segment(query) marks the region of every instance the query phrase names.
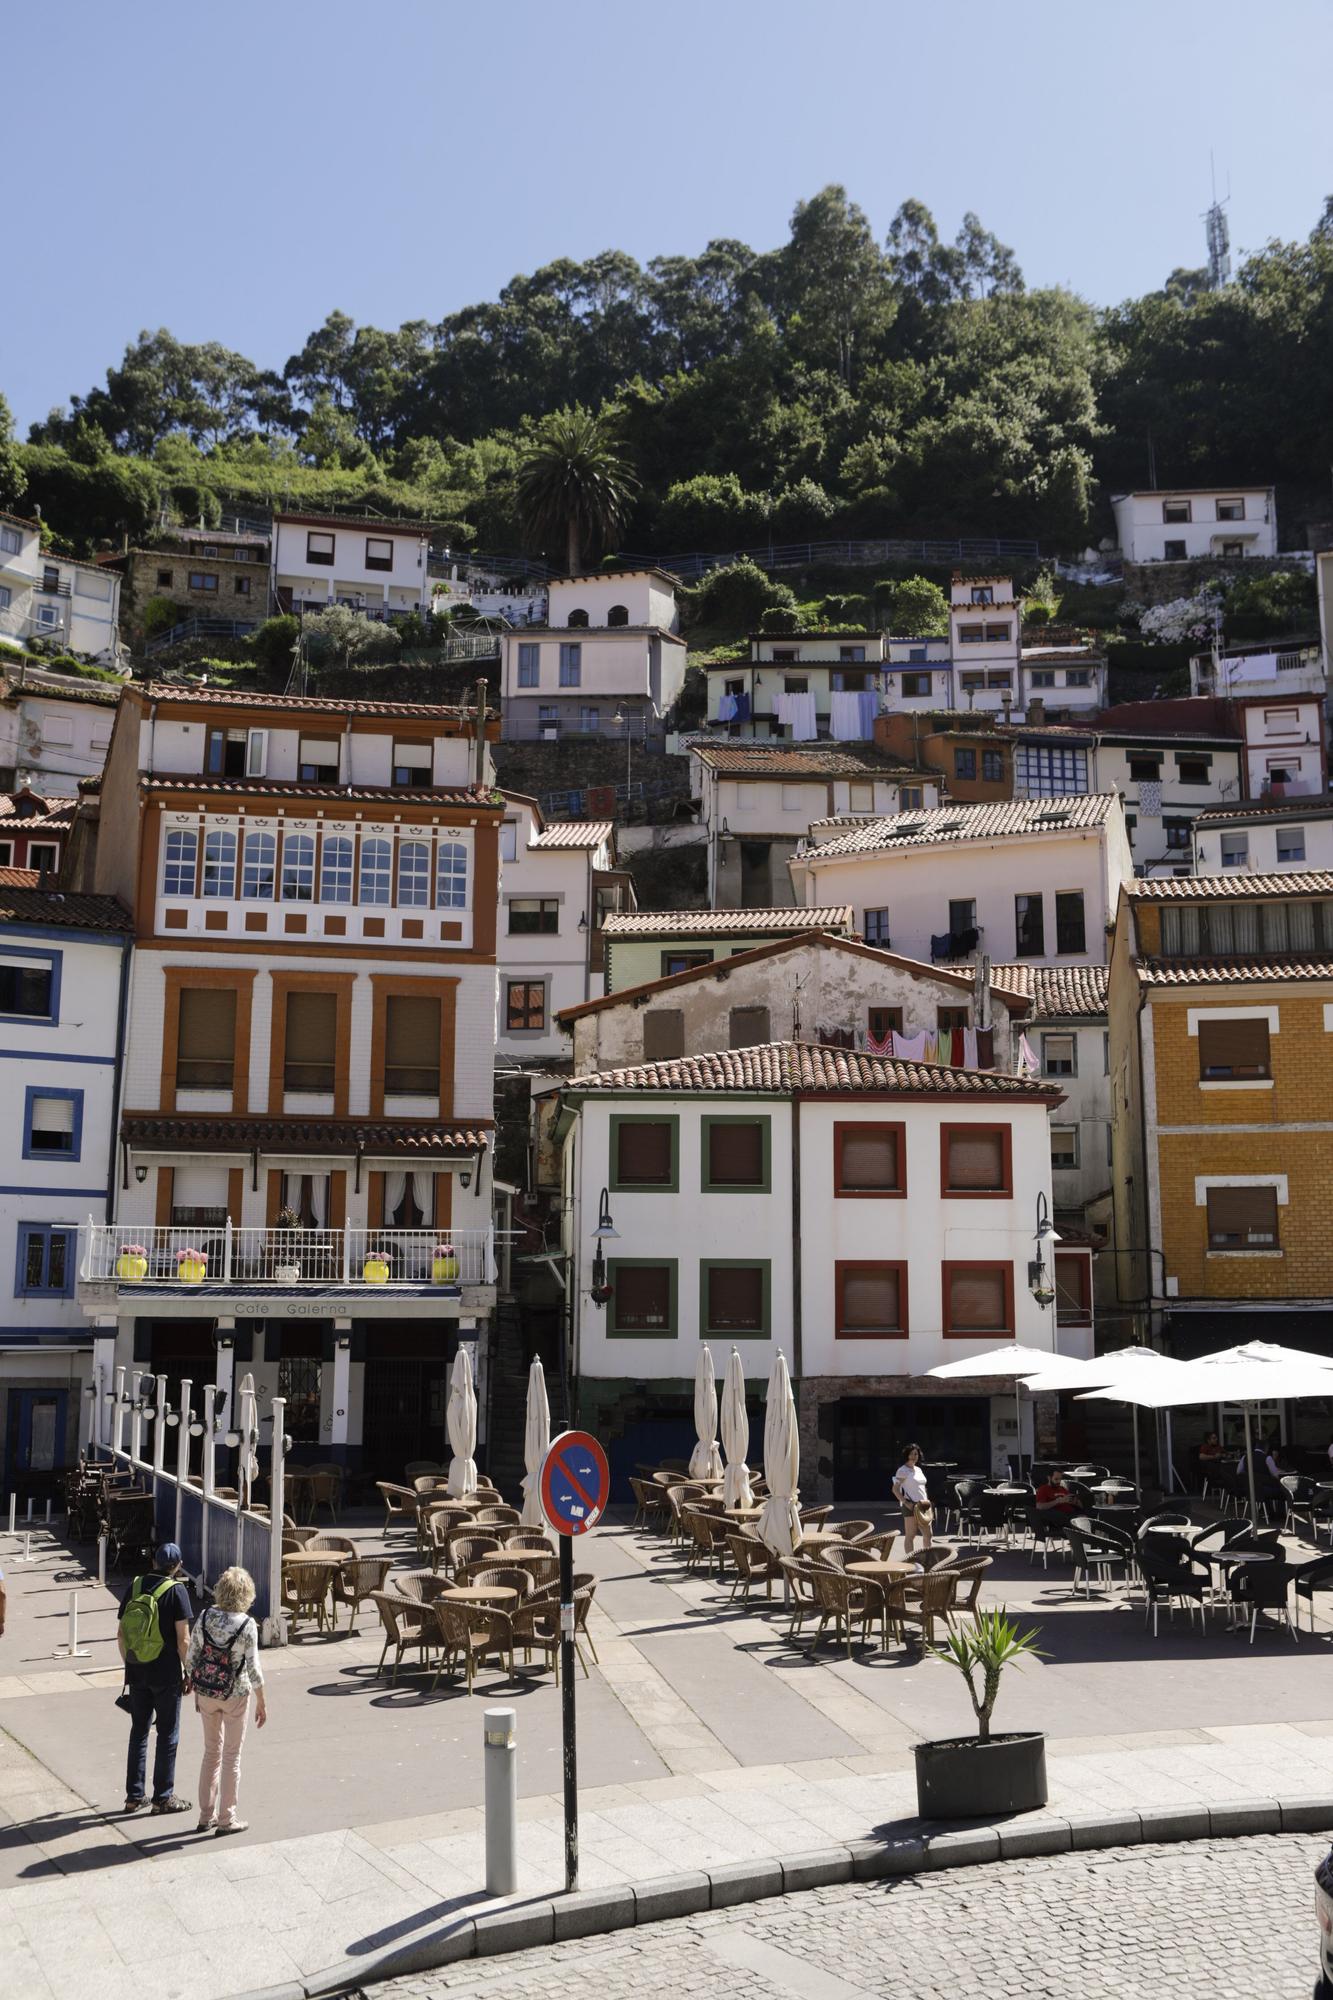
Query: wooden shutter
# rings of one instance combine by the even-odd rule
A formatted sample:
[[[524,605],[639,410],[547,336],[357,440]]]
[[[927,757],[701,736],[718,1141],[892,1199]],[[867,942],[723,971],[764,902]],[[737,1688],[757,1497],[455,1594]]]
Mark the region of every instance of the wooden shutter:
[[[707,1330],[717,1332],[756,1332],[764,1330],[764,1271],[759,1265],[725,1266],[714,1265],[706,1273],[706,1310]]]
[[[332,1092],[335,1088],[337,1025],[337,995],[333,993],[294,991],[287,995],[284,1048],[284,1089],[291,1091]]]
[[[385,1029],[385,1090],[390,1095],[438,1095],[440,1084],[441,1003],[437,997],[400,995],[387,997]]]
[[[664,1122],[623,1122],[617,1128],[617,1160],[616,1177],[619,1184],[669,1185],[672,1178],[672,1125]]]
[[[233,1084],[237,999],[236,990],[212,987],[190,988],[182,988],[179,998],[177,1057],[177,1088],[231,1089]]]
[[[1062,1324],[1082,1324],[1090,1319],[1090,1260],[1085,1254],[1061,1253],[1057,1251],[1054,1256],[1057,1321]]]
[[[1008,1184],[1004,1128],[984,1127],[945,1127],[945,1191],[982,1192],[1004,1192]]]
[[[668,1265],[621,1265],[616,1268],[614,1282],[614,1311],[616,1328],[622,1331],[666,1332],[671,1328],[671,1271]]]
[[[646,1010],[643,1017],[643,1056],[645,1061],[665,1060],[681,1057],[684,1053],[684,1010],[658,1008]]]
[[[839,1263],[836,1268],[836,1333],[843,1336],[893,1335],[905,1330],[902,1306],[903,1268],[894,1263]]]
[[[764,1007],[741,1007],[731,1009],[729,1020],[729,1045],[732,1050],[765,1044],[770,1040],[769,1011]]]
[[[1006,1267],[999,1265],[964,1265],[946,1266],[946,1330],[950,1332],[1005,1333],[1011,1331]]]
[[[835,1126],[835,1193],[881,1193],[902,1191],[902,1133],[897,1125],[874,1123],[848,1123]]]
[[[1266,1019],[1199,1020],[1198,1029],[1200,1078],[1266,1078],[1270,1073],[1269,1027]]]
[[[1216,1249],[1276,1248],[1278,1244],[1277,1190],[1273,1185],[1225,1188],[1208,1188],[1207,1193],[1209,1247]]]
[[[707,1180],[714,1186],[754,1187],[762,1185],[764,1178],[764,1126],[759,1120],[733,1123],[715,1122],[708,1127]]]

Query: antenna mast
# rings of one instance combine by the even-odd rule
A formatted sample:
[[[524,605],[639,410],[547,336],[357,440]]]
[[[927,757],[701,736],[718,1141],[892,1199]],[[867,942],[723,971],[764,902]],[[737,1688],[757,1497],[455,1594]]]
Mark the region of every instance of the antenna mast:
[[[1220,202],[1217,197],[1213,160],[1210,152],[1210,170],[1213,200],[1204,217],[1208,256],[1208,289],[1215,291],[1223,288],[1231,281],[1231,269],[1229,227],[1225,213],[1225,208],[1230,198],[1229,194]]]

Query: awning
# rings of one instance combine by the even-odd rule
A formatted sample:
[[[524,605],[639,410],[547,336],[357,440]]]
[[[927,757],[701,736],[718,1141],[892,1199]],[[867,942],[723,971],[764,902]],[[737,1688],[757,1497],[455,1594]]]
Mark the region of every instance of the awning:
[[[1164,1350],[1170,1356],[1184,1360],[1254,1341],[1307,1350],[1333,1358],[1333,1307],[1313,1304],[1284,1311],[1267,1308],[1233,1311],[1203,1308],[1197,1311],[1168,1312],[1162,1328]]]

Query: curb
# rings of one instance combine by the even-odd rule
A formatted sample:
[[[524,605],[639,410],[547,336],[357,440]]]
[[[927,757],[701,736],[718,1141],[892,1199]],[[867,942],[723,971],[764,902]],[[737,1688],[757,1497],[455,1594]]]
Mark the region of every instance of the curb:
[[[1097,1815],[1048,1815],[1036,1823],[978,1827],[905,1821],[881,1839],[858,1840],[783,1857],[766,1857],[565,1896],[545,1896],[467,1918],[415,1943],[337,1964],[304,1979],[232,1996],[232,2000],[333,2000],[389,1979],[469,1959],[508,1953],[835,1884],[893,1878],[1014,1859],[1143,1844],[1333,1830],[1333,1797],[1290,1800],[1260,1797],[1216,1804]]]

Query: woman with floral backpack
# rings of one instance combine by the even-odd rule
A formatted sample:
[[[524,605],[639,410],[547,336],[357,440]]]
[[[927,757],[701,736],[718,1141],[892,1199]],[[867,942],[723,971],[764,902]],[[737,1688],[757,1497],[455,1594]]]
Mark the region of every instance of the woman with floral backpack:
[[[193,1690],[204,1736],[204,1752],[200,1774],[198,1831],[225,1834],[244,1831],[249,1823],[237,1817],[241,1757],[253,1691],[257,1726],[263,1728],[267,1718],[264,1682],[258,1659],[258,1631],[249,1609],[256,1595],[255,1584],[246,1570],[233,1566],[218,1579],[211,1603],[193,1627],[185,1663],[187,1686]]]

